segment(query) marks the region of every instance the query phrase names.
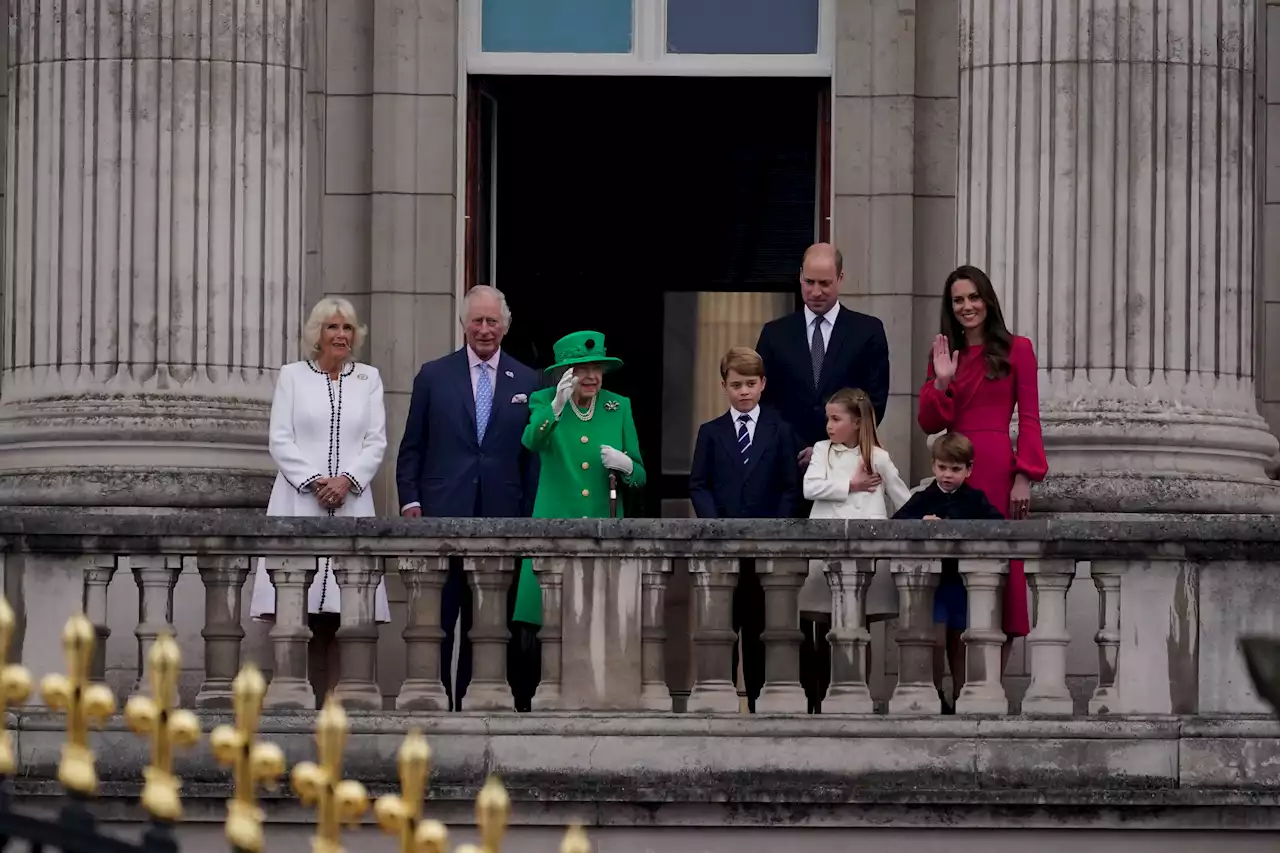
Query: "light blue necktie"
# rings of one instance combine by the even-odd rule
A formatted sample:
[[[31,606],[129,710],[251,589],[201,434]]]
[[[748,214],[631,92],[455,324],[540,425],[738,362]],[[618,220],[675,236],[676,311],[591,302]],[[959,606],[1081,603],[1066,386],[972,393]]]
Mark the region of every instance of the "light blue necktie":
[[[476,367],[480,372],[477,383],[475,404],[476,410],[476,421],[478,442],[483,442],[488,423],[491,416],[493,401],[493,389],[489,375],[488,365],[482,363]]]

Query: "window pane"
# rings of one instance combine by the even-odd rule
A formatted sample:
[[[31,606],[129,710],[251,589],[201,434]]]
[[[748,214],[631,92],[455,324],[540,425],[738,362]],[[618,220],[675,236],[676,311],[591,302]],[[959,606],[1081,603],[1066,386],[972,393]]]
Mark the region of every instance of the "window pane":
[[[632,0],[482,0],[482,50],[489,52],[579,53],[626,54],[632,51]]]
[[[677,54],[816,54],[818,41],[819,0],[667,0],[667,52]]]

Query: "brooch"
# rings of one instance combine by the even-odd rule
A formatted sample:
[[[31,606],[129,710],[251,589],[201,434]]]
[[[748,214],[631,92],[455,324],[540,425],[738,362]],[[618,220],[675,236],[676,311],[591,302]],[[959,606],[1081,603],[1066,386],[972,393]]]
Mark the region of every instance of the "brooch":
[[[508,370],[504,371],[504,375],[508,378],[514,378],[514,374],[512,371]]]
[[[608,401],[605,405],[606,411],[616,411],[620,404],[616,401]]]
[[[357,375],[357,379],[362,380],[367,380],[368,376],[367,375],[362,373]]]

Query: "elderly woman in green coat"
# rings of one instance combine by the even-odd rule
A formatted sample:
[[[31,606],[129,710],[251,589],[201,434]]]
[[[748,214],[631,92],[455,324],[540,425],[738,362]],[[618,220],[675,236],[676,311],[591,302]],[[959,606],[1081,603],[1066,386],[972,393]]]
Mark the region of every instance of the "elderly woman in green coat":
[[[622,365],[622,361],[606,354],[604,335],[590,330],[566,335],[554,344],[555,363],[548,371],[564,370],[556,386],[536,391],[529,399],[530,421],[523,435],[523,445],[539,455],[540,471],[533,518],[605,518],[610,516],[609,474],[614,473],[620,486],[641,489],[646,479],[630,402],[626,397],[603,390],[603,376]],[[512,620],[538,626],[542,624],[541,591],[528,558],[522,564]],[[618,502],[618,516],[622,515],[622,500]]]

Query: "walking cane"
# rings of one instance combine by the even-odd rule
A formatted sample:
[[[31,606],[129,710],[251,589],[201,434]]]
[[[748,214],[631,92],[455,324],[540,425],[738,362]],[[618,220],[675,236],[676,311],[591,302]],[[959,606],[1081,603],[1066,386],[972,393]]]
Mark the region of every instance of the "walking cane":
[[[609,472],[609,488],[610,518],[617,518],[617,478],[615,473]]]

